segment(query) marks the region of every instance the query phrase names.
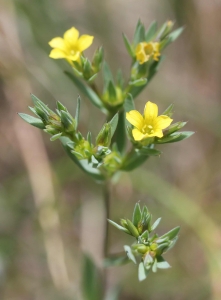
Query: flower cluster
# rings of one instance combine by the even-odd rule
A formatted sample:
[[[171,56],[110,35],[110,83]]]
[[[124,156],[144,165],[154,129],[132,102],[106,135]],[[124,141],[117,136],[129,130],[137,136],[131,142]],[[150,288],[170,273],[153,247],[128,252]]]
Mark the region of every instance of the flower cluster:
[[[142,211],[138,202],[135,206],[133,214],[132,221],[128,219],[121,219],[121,225],[120,225],[110,220],[108,221],[118,229],[134,237],[135,241],[131,247],[127,245],[124,246],[124,249],[127,254],[128,258],[136,264],[137,262],[136,256],[140,259],[138,270],[138,277],[140,281],[144,280],[147,276],[151,270],[155,272],[159,269],[166,269],[170,267],[170,265],[164,259],[162,255],[172,248],[178,239],[178,234],[181,227],[176,227],[165,234],[160,236],[152,232],[157,228],[162,218],[158,218],[153,224],[151,224],[152,216],[145,205]]]

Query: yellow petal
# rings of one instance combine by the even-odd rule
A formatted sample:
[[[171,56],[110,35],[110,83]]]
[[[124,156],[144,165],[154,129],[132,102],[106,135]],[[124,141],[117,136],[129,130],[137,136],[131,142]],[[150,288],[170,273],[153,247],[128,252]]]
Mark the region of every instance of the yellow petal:
[[[79,35],[79,31],[74,27],[71,28],[64,33],[64,40],[68,42],[71,45],[76,45]]]
[[[66,50],[67,47],[63,38],[59,37],[55,37],[57,38],[53,38],[49,43],[49,45],[53,48],[57,48],[62,50]]]
[[[81,52],[88,48],[92,43],[94,38],[95,37],[87,35],[83,35],[78,39],[77,46],[79,51]]]
[[[54,49],[50,51],[49,57],[50,57],[54,59],[66,58],[67,56],[67,54],[63,51],[59,49]]]
[[[143,139],[145,135],[137,129],[136,128],[132,130],[132,134],[134,138],[135,141],[139,141]]]
[[[158,111],[158,106],[156,104],[149,101],[148,101],[145,106],[144,111],[145,120],[147,123],[151,123],[153,122],[156,117],[157,119]]]
[[[142,129],[143,125],[143,118],[141,114],[138,111],[134,110],[129,111],[131,112],[126,113],[126,119],[134,126],[140,130]]]
[[[165,115],[160,115],[162,116],[158,116],[155,120],[153,125],[156,130],[161,129],[161,130],[166,128],[167,127],[172,123],[173,119],[172,119]]]
[[[163,137],[163,133],[162,130],[158,129],[159,130],[155,130],[153,136],[159,137],[159,138]]]

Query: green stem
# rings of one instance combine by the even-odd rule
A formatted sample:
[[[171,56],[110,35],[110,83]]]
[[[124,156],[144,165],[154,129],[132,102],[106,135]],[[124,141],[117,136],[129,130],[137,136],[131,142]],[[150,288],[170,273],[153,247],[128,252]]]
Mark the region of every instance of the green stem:
[[[108,218],[109,220],[110,210],[110,185],[108,180],[106,180],[104,184],[103,195],[104,204],[105,214],[105,229],[104,234],[103,251],[103,256],[105,259],[108,255],[108,245],[109,229],[109,225],[107,221]]]

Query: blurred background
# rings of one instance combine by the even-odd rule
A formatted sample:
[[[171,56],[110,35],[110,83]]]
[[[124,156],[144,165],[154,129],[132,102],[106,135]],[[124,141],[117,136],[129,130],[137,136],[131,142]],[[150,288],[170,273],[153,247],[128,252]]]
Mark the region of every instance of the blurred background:
[[[29,113],[28,107],[31,103],[30,92],[36,95],[54,110],[56,100],[62,101],[72,113],[75,109],[78,91],[62,72],[70,67],[63,60],[53,60],[48,57],[50,50],[48,43],[54,36],[62,36],[65,31],[74,25],[81,33],[95,35],[94,44],[85,53],[91,59],[96,47],[104,45],[105,57],[115,74],[120,65],[127,79],[130,65],[130,59],[124,47],[122,31],[131,39],[139,17],[146,27],[155,19],[161,24],[170,19],[176,22],[175,27],[185,26],[185,31],[178,40],[165,50],[166,57],[158,73],[148,87],[136,100],[136,108],[141,111],[148,99],[157,103],[161,112],[171,103],[175,104],[174,121],[189,121],[185,129],[197,132],[189,139],[176,144],[167,144],[158,148],[164,152],[160,158],[151,158],[137,171],[122,174],[117,184],[112,188],[111,205],[111,219],[117,222],[121,217],[130,218],[135,203],[140,200],[141,205],[147,205],[155,218],[162,217],[158,232],[163,233],[178,225],[182,226],[177,246],[164,257],[173,265],[171,269],[153,274],[144,282],[138,283],[136,266],[131,264],[121,267],[112,267],[108,272],[109,288],[119,283],[122,287],[120,299],[135,300],[185,300],[221,299],[221,167],[220,153],[221,149],[221,7],[221,0],[157,0],[72,0],[15,0],[2,0],[0,15],[0,135],[1,142],[0,155],[0,300],[35,300],[78,299],[81,274],[81,250],[87,251],[100,266],[101,259],[104,222],[102,199],[102,188],[75,166],[65,154],[59,141],[49,142],[49,136],[23,122],[15,113],[20,112]],[[106,117],[81,94],[83,100],[80,123],[83,134],[90,128],[95,137]],[[124,235],[113,227],[110,231],[110,254],[122,251],[123,244],[132,244],[131,238]]]

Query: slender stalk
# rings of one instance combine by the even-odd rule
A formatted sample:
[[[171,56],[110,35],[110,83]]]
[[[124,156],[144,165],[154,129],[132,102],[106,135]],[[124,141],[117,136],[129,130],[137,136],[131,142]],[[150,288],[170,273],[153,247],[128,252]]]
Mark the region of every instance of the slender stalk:
[[[107,221],[108,218],[109,220],[110,210],[110,184],[108,180],[106,180],[104,184],[103,195],[104,204],[105,214],[105,228],[104,233],[103,250],[103,256],[105,259],[108,255],[108,247],[109,229],[109,225]]]

